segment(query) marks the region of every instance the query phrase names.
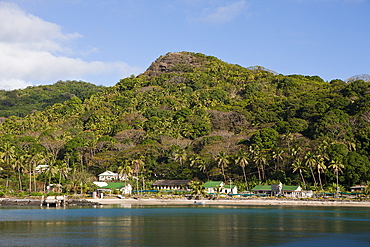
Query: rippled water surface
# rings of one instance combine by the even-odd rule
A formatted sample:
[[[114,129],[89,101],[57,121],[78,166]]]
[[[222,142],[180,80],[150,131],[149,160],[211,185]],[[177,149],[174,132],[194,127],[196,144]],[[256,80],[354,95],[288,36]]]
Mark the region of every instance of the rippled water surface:
[[[4,207],[0,207],[0,246],[7,246],[370,246],[370,209],[361,207],[315,207],[307,206],[303,207],[293,206],[214,206],[202,205],[180,206],[118,206],[105,206],[101,208],[72,208]]]

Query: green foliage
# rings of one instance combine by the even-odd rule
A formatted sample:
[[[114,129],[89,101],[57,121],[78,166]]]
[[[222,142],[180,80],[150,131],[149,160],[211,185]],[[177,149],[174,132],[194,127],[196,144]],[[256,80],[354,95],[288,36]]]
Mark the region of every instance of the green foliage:
[[[370,130],[370,105],[369,82],[357,80],[347,84],[340,80],[325,82],[318,76],[280,75],[259,66],[248,68],[226,63],[216,58],[196,53],[180,52],[159,58],[148,71],[136,77],[132,76],[121,80],[114,87],[104,88],[81,82],[59,82],[50,86],[31,87],[23,90],[0,91],[0,142],[1,185],[5,187],[7,178],[15,189],[26,190],[40,188],[45,181],[50,179],[50,183],[62,183],[70,192],[85,190],[98,174],[108,169],[115,171],[123,168],[131,176],[137,173],[138,177],[152,180],[161,179],[231,179],[246,188],[263,182],[278,180],[285,184],[306,183],[307,188],[335,183],[337,174],[340,185],[349,186],[369,180]],[[32,169],[42,162],[31,158],[40,153],[52,168],[35,179]],[[335,174],[332,168],[333,162],[343,164],[343,173]],[[11,158],[5,155],[9,150],[5,147],[13,147],[14,154]],[[182,150],[181,162],[174,158],[174,153]],[[133,164],[139,159],[144,163],[139,169]],[[245,154],[241,164],[239,152]],[[300,172],[292,172],[299,165]],[[308,163],[307,152],[312,155]],[[165,69],[158,65],[167,64]]]
[[[52,85],[38,86],[32,86],[22,90],[4,91],[5,90],[0,91],[0,117],[18,116],[23,117],[32,112],[37,110],[40,111],[51,105],[58,103],[62,103],[75,97],[82,99],[88,98],[95,93],[103,91],[104,87],[100,86],[96,86],[92,84],[80,81],[59,81]],[[65,106],[66,110],[69,106]]]

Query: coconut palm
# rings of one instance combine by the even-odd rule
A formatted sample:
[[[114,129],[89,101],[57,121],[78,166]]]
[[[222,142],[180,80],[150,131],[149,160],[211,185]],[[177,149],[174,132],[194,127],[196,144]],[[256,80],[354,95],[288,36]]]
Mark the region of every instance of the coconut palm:
[[[68,173],[70,169],[69,169],[68,165],[65,162],[61,162],[63,163],[58,164],[56,168],[57,168],[59,175],[59,192],[61,192],[61,182],[62,178],[66,178],[68,177]]]
[[[15,157],[16,155],[15,146],[14,146],[9,143],[5,143],[2,148],[2,152],[0,152],[0,160],[4,165],[4,167],[1,167],[5,170],[7,170],[11,169],[12,165],[13,162],[14,164]],[[10,173],[6,172],[6,191],[8,188],[8,184],[9,174]]]
[[[261,151],[259,151],[255,153],[254,158],[254,162],[256,165],[258,170],[259,180],[265,179],[265,170],[264,168],[267,163],[266,154]]]
[[[49,182],[49,187],[51,183],[51,179],[58,173],[58,170],[56,166],[55,167],[55,162],[56,161],[53,160],[49,161],[49,163],[47,169],[46,167],[45,174],[45,178],[48,178]]]
[[[316,167],[316,160],[314,154],[309,151],[308,151],[305,156],[305,163],[310,169],[311,174],[314,180],[314,184],[317,184],[316,179],[314,175],[313,169]]]
[[[133,169],[136,175],[136,189],[138,192],[138,185],[139,175],[139,171],[143,168],[145,164],[143,160],[143,157],[140,157],[140,158],[133,160],[132,160],[131,164],[132,164],[134,168]]]
[[[19,186],[19,190],[22,191],[22,182],[21,175],[23,171],[25,168],[25,164],[27,157],[27,155],[17,155],[15,160],[14,162],[13,169],[15,169],[17,171],[18,175]]]
[[[187,160],[187,153],[184,151],[186,150],[181,149],[177,150],[174,154],[174,159],[175,161],[179,161],[182,168],[184,162]]]
[[[206,166],[204,166],[205,163],[203,159],[197,154],[193,154],[187,159],[190,161],[189,166],[191,167],[195,167],[199,169],[200,171],[205,172],[206,168]]]
[[[321,177],[321,172],[327,169],[325,165],[325,159],[320,155],[316,155],[315,160],[316,158],[316,165],[318,173],[319,182],[320,184],[321,190],[323,190],[323,187]]]
[[[224,179],[224,181],[226,181],[225,170],[225,169],[230,162],[228,159],[228,155],[227,155],[222,151],[220,151],[216,157],[217,164],[221,169],[222,174]]]
[[[243,174],[246,186],[247,186],[247,180],[246,175],[245,168],[249,163],[249,157],[248,153],[244,150],[243,149],[239,149],[237,154],[236,155],[235,163],[241,167],[243,171]]]
[[[294,163],[292,165],[293,169],[293,173],[296,173],[294,172],[299,171],[302,181],[304,185],[304,187],[306,187],[305,178],[304,180],[303,172],[305,171],[305,167],[304,164],[301,159],[297,158],[299,159],[296,159]]]
[[[118,174],[121,181],[123,179],[121,178],[126,178],[130,176],[132,173],[132,167],[131,169],[130,164],[128,160],[125,160],[122,165],[118,167]]]
[[[284,160],[282,155],[284,152],[285,151],[279,148],[276,149],[276,150],[272,152],[272,157],[275,161],[275,172],[278,169],[280,169],[280,161]]]
[[[333,160],[331,160],[329,167],[330,168],[335,172],[336,176],[336,182],[337,188],[337,192],[339,192],[339,180],[338,175],[339,171],[342,172],[343,172],[344,164],[343,166],[342,162],[337,158]]]

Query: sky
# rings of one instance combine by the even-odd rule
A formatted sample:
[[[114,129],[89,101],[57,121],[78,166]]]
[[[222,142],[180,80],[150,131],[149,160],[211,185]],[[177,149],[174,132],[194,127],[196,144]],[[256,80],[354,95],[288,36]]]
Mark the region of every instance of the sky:
[[[61,80],[80,80],[98,85],[113,86],[121,79],[142,73],[159,57],[170,52],[197,52],[216,57],[226,62],[246,67],[259,65],[281,74],[318,75],[326,81],[337,79],[345,80],[352,76],[360,74],[370,74],[370,0],[0,0],[0,89],[11,90],[36,85],[49,85]]]

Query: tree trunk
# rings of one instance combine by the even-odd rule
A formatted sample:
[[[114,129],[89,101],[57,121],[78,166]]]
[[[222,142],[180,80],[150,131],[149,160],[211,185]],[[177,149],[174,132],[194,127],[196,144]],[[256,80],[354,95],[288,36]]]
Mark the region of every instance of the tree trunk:
[[[301,170],[300,169],[300,174],[304,185],[306,188],[306,184]]]
[[[321,189],[322,191],[323,189],[320,173],[321,174],[319,170],[318,171],[318,176]]]

